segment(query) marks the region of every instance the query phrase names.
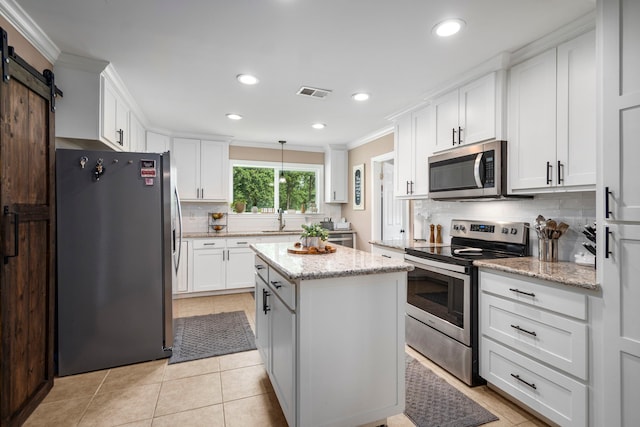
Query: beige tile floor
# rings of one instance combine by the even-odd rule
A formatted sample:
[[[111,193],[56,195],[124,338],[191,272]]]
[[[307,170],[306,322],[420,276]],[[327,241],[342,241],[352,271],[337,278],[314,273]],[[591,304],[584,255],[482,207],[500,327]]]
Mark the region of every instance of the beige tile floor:
[[[193,426],[220,427],[287,426],[257,350],[171,365],[165,359],[55,379],[53,389],[24,425],[29,426],[121,426],[136,427]],[[547,425],[484,386],[470,388],[410,348],[406,351],[465,394],[498,416],[501,420],[485,425],[489,427],[538,427]],[[254,327],[255,310],[253,297],[248,293],[174,300],[174,318],[238,310],[244,310],[250,323]],[[414,426],[402,413],[388,419],[389,427]]]

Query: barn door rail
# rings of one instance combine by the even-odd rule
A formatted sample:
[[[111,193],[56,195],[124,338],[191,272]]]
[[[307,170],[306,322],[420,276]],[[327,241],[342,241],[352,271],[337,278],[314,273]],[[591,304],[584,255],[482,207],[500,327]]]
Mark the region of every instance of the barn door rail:
[[[63,97],[63,92],[55,86],[55,79],[54,74],[51,70],[46,69],[41,73],[22,58],[16,54],[14,47],[8,45],[8,39],[7,32],[0,26],[0,51],[2,55],[2,65],[2,82],[8,83],[11,77],[9,69],[9,62],[14,61],[27,71],[34,77],[50,88],[50,107],[52,112],[55,112],[55,100],[57,96]]]

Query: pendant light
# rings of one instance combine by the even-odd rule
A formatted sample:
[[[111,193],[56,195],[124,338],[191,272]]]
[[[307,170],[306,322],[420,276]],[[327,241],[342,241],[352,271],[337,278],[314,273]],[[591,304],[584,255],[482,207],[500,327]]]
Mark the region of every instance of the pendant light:
[[[279,140],[281,141],[277,141],[281,144],[281,168],[280,172],[279,181],[281,183],[286,183],[286,179],[284,173],[284,161],[283,163],[284,155],[284,144],[287,142],[283,140]]]

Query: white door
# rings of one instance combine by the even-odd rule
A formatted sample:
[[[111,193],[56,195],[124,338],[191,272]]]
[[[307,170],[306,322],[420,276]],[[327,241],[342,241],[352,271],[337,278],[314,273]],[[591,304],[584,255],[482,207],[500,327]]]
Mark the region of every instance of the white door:
[[[117,96],[111,84],[103,78],[102,81],[102,137],[115,146],[120,146],[118,143],[118,135],[116,134],[117,124]]]
[[[193,292],[219,290],[225,288],[225,249],[199,249],[193,251]]]
[[[177,182],[178,191],[182,200],[194,200],[200,198],[200,140],[180,138],[175,138],[173,142],[173,153],[172,160],[176,167],[178,177]]]
[[[401,199],[395,198],[393,188],[394,178],[394,166],[393,161],[387,161],[382,164],[382,175],[381,179],[376,181],[380,183],[381,207],[382,240],[401,239],[405,238],[404,219],[404,211],[403,207],[406,202]]]
[[[434,101],[434,108],[437,144],[438,149],[446,149],[454,147],[458,144],[458,121],[459,107],[458,90],[455,90],[439,98]]]
[[[227,174],[228,168],[228,146],[225,142],[209,141],[201,141],[200,174],[201,179],[200,190],[200,198],[204,200],[215,201],[222,201],[226,202],[228,190],[228,178]]]
[[[226,281],[226,288],[229,289],[244,288],[253,286],[254,282],[254,270],[251,268],[255,255],[252,249],[248,248],[232,248],[227,250]]]
[[[256,271],[255,276],[255,299],[256,305],[255,316],[255,338],[256,346],[262,358],[265,368],[268,372],[271,368],[270,362],[271,332],[271,323],[270,300],[275,297],[271,295],[267,286],[258,275]]]
[[[509,185],[514,190],[550,187],[555,181],[552,176],[555,171],[556,149],[556,49],[552,49],[544,53],[515,66],[510,71],[510,90],[508,111],[509,121]]]
[[[495,118],[496,104],[495,91],[496,73],[494,72],[467,85],[459,89],[459,125],[462,132],[460,139],[462,144],[469,144],[494,138],[496,134],[495,129]]]
[[[124,102],[121,98],[117,97],[116,100],[116,136],[118,143],[122,146],[125,151],[130,150],[130,138],[131,138],[129,122],[129,117],[130,109]]]
[[[273,382],[273,386],[279,398],[279,402],[281,406],[289,425],[295,425],[295,402],[296,354],[296,344],[295,313],[291,312],[277,296],[273,295],[270,299],[271,303],[271,370]]]

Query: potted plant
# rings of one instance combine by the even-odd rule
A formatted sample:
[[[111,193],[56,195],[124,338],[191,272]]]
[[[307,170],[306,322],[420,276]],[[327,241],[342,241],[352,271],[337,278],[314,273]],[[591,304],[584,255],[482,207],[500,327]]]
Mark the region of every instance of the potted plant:
[[[303,231],[301,237],[305,242],[304,246],[309,247],[317,247],[319,248],[324,247],[324,243],[328,237],[328,231],[322,227],[317,223],[313,223],[308,225],[302,225]]]
[[[230,205],[236,213],[243,213],[245,209],[246,205],[246,201],[243,199],[236,199]]]

